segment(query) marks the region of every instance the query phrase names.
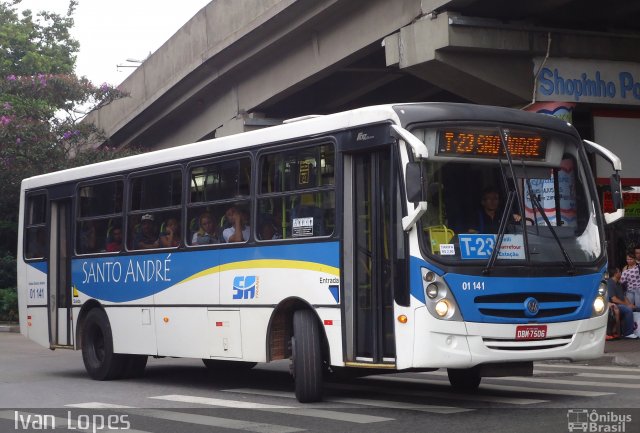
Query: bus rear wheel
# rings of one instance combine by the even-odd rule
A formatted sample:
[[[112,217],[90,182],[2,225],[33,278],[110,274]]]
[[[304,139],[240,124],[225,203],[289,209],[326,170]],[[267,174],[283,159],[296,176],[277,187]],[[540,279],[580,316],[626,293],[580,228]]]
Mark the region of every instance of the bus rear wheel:
[[[294,377],[296,398],[301,402],[316,402],[322,399],[323,378],[322,357],[320,339],[320,330],[318,321],[312,311],[308,310],[299,310],[294,312],[293,321],[293,336],[291,340],[292,372]]]
[[[466,369],[448,369],[447,371],[450,384],[454,389],[462,391],[473,391],[477,390],[480,384],[481,380],[479,369],[476,367]]]
[[[110,324],[107,315],[100,309],[96,308],[89,311],[86,318],[82,334],[82,355],[85,368],[90,377],[95,380],[110,380],[115,379],[121,376],[125,367],[125,360],[124,356],[113,352],[113,341]]]

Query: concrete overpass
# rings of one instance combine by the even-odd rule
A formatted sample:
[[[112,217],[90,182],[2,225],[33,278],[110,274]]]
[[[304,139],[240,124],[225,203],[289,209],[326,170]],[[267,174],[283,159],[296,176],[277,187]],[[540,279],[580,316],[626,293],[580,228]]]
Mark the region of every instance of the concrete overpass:
[[[640,1],[605,2],[594,0],[538,0],[534,1],[478,0],[215,0],[201,10],[119,86],[131,95],[91,113],[86,120],[101,126],[114,146],[135,144],[152,150],[272,125],[284,118],[332,112],[376,103],[423,101],[457,101],[521,107],[532,101],[535,77],[533,59],[550,57],[640,62]]]

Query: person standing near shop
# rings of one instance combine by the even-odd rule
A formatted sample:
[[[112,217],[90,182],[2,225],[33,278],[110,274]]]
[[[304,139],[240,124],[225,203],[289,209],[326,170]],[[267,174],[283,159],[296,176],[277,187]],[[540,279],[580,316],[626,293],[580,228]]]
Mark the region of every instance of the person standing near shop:
[[[636,339],[639,337],[634,333],[633,310],[636,306],[632,304],[625,298],[623,287],[619,282],[621,278],[621,272],[619,268],[615,267],[611,267],[609,270],[609,278],[607,282],[608,290],[608,299],[610,303],[617,305],[620,314],[621,334],[623,337],[631,339]]]
[[[624,270],[620,279],[620,283],[624,286],[626,291],[625,295],[629,302],[635,306],[640,305],[640,264],[636,264],[635,266],[631,266]],[[635,252],[640,250],[640,247],[638,247],[628,253],[627,257],[635,257]]]

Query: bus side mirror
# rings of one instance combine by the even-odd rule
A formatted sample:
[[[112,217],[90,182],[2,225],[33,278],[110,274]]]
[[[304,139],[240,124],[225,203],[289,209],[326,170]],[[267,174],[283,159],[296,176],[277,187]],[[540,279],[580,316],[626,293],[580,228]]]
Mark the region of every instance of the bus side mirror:
[[[614,210],[623,209],[623,204],[621,188],[621,182],[620,177],[618,173],[614,173],[610,178],[610,188]]]
[[[619,173],[615,172],[610,178],[610,192],[611,194],[614,212],[610,213],[604,212],[605,223],[610,224],[624,217],[625,211],[623,202],[622,195],[621,183]]]
[[[409,162],[406,166],[406,188],[407,200],[410,202],[415,203],[423,201],[423,185],[422,164],[419,162]]]
[[[424,167],[423,162],[409,162],[406,166],[405,183],[407,198],[407,200],[416,206],[413,210],[409,209],[408,215],[403,217],[402,222],[403,230],[407,232],[411,230],[426,211],[427,209],[427,203],[424,198],[425,194],[424,181]]]

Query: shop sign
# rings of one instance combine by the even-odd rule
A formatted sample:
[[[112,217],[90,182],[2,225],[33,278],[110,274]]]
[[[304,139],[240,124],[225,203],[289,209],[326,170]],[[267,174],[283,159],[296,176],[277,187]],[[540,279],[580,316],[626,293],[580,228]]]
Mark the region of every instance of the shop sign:
[[[623,192],[622,196],[624,205],[625,213],[625,217],[640,218],[640,193],[632,192]],[[603,212],[614,212],[613,206],[613,202],[609,191],[605,191],[603,195]]]
[[[609,104],[640,105],[640,63],[586,60],[562,58],[550,58],[543,62],[544,58],[535,58],[534,63],[534,76],[539,71],[536,87],[536,101],[565,101]]]

